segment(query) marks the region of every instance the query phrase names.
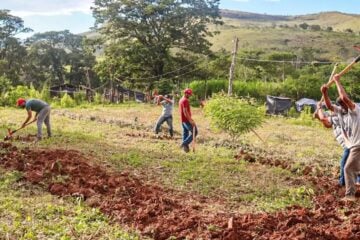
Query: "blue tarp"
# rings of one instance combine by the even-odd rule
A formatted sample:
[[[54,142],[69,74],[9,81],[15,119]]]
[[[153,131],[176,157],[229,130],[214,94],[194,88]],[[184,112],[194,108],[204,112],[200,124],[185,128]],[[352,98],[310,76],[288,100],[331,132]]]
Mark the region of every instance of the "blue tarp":
[[[317,101],[313,99],[305,98],[303,98],[295,102],[295,106],[297,111],[300,112],[304,109],[305,106],[307,106],[311,107],[311,111],[314,112],[316,108],[317,104]]]

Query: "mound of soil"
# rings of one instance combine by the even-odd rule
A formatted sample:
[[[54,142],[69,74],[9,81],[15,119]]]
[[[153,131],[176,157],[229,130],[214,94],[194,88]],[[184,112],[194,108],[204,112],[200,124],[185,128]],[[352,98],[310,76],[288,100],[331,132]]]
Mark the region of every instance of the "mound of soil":
[[[281,212],[273,213],[233,215],[227,213],[213,212],[207,210],[207,206],[212,203],[210,199],[165,189],[158,185],[148,184],[127,172],[119,173],[109,172],[100,166],[92,164],[91,160],[76,151],[59,149],[55,150],[44,150],[18,149],[10,143],[0,142],[0,163],[3,167],[24,172],[24,178],[32,183],[44,185],[53,195],[64,196],[69,195],[83,197],[90,206],[97,207],[120,223],[137,229],[145,235],[158,239],[167,239],[171,237],[178,239],[256,239],[360,239],[360,218],[358,214],[360,207],[358,203],[342,203],[337,199],[344,194],[342,189],[338,188],[334,181],[330,182],[326,177],[319,177],[305,176],[303,181],[311,181],[318,187],[317,194],[314,198],[314,209],[307,209],[294,206]]]

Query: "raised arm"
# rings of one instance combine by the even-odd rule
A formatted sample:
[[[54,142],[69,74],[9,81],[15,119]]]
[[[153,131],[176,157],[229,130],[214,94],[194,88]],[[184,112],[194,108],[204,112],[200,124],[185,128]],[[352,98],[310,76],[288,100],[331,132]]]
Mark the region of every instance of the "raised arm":
[[[322,123],[324,127],[329,128],[333,127],[332,126],[332,124],[327,116],[326,117],[321,107],[322,102],[320,101],[317,106],[317,111],[316,109],[315,115]]]
[[[340,98],[343,102],[350,110],[354,110],[355,108],[355,103],[350,99],[345,91],[345,90],[340,82],[341,75],[337,74],[334,76],[334,80],[337,87],[338,93]]]
[[[329,110],[334,111],[334,108],[328,95],[328,88],[326,84],[322,85],[321,89],[322,95],[324,99],[326,106]]]

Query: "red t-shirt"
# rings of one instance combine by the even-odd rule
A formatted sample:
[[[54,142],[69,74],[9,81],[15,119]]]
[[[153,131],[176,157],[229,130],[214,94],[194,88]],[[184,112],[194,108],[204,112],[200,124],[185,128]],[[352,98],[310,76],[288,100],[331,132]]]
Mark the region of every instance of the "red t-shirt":
[[[184,114],[184,109],[188,109],[187,110],[190,115],[191,118],[191,114],[189,100],[185,97],[184,96],[180,99],[179,104],[179,109],[181,116],[181,121],[184,122],[189,122],[189,121]]]

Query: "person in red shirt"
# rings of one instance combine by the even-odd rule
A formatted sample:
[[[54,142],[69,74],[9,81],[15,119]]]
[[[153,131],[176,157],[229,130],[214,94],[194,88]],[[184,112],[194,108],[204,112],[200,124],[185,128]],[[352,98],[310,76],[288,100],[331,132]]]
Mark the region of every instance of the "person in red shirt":
[[[186,152],[190,151],[189,145],[193,140],[193,136],[195,133],[195,137],[198,133],[198,132],[195,121],[192,119],[191,114],[189,99],[192,94],[192,90],[190,89],[185,89],[184,92],[184,96],[180,99],[179,104],[179,110],[180,112],[183,131],[181,148]]]

